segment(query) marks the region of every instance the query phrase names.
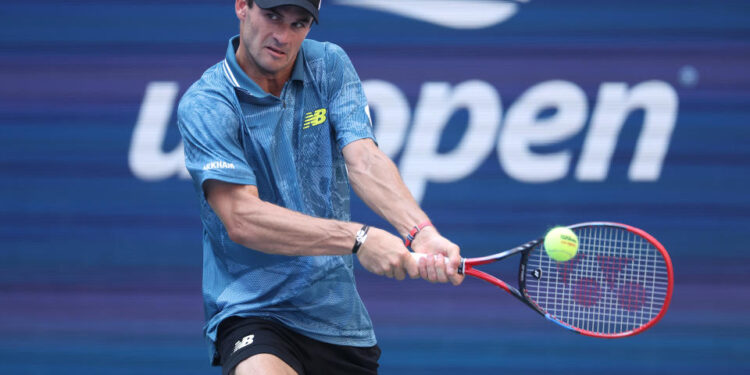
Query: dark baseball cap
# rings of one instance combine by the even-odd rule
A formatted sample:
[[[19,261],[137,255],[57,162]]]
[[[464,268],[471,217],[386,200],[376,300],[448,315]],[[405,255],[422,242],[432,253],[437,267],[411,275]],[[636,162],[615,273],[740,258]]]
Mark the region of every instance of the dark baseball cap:
[[[308,11],[313,17],[316,22],[318,22],[318,16],[320,7],[322,0],[254,0],[254,3],[258,5],[261,8],[265,9],[272,8],[280,6],[288,5],[292,5],[300,7]]]

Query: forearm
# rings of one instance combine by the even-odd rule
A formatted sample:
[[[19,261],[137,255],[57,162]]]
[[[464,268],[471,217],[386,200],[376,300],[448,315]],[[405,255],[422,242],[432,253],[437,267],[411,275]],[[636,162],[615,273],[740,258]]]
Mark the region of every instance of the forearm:
[[[213,181],[208,181],[206,187],[208,202],[224,224],[231,240],[244,246],[262,252],[294,256],[301,255],[338,255],[351,253],[355,235],[361,224],[312,217],[261,200],[258,196],[256,187],[235,185]]]
[[[364,140],[346,146],[343,151],[347,164],[350,179],[353,189],[371,209],[387,220],[405,237],[413,227],[428,220],[427,216],[421,209],[402,180],[394,163],[369,140]],[[437,281],[444,282],[449,280],[455,285],[461,284],[463,277],[456,272],[460,263],[460,250],[458,246],[440,235],[434,227],[428,225],[410,245],[415,252],[437,254],[438,258],[428,257],[419,262],[419,276],[433,282]],[[446,265],[441,256],[450,257],[450,264]],[[407,254],[409,259],[413,261],[411,255]],[[400,242],[398,246],[403,246]]]
[[[234,210],[232,219],[234,223],[229,237],[234,241],[242,245],[262,252],[294,256],[309,255],[339,255],[350,254],[354,243],[355,234],[361,226],[360,224],[312,217],[272,204],[260,201],[245,209],[239,208]]]
[[[373,145],[375,152],[367,152],[357,155],[356,161],[348,164],[349,177],[354,191],[372,210],[385,219],[404,237],[405,237],[414,226],[427,220],[427,215],[420,208],[403,181],[394,163]]]

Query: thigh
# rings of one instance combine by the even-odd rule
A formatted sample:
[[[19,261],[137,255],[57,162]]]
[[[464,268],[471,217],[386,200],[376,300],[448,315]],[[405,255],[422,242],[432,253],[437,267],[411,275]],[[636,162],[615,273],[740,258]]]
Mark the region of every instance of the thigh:
[[[256,354],[240,362],[234,369],[230,371],[230,375],[254,375],[258,374],[279,375],[299,375],[292,367],[278,357],[271,354],[262,353],[260,354]]]
[[[295,344],[296,338],[290,335],[290,331],[278,323],[260,318],[244,318],[230,317],[221,323],[217,337],[217,350],[219,354],[223,375],[229,375],[236,369],[236,374],[303,374],[303,369],[300,354]]]

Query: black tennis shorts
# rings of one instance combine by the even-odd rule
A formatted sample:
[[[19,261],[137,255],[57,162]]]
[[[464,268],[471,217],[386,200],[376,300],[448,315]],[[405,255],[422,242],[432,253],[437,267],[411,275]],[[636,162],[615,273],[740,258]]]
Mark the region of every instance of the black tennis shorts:
[[[321,342],[302,335],[273,320],[254,317],[231,317],[222,321],[218,329],[216,345],[223,374],[228,375],[240,362],[254,355],[263,353],[277,356],[301,375],[334,374],[377,374],[378,362],[381,352],[379,346],[365,347],[343,346]]]

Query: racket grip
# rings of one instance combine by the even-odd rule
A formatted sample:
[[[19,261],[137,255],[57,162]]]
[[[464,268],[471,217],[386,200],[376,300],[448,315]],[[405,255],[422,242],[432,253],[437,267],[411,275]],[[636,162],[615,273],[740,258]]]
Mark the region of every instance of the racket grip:
[[[431,255],[420,253],[412,252],[411,254],[415,261],[418,263],[420,259]],[[463,274],[464,264],[464,260],[462,257],[461,262],[461,263],[458,269],[459,274]],[[451,263],[449,258],[444,256],[444,259],[443,257],[445,263],[447,264]]]

